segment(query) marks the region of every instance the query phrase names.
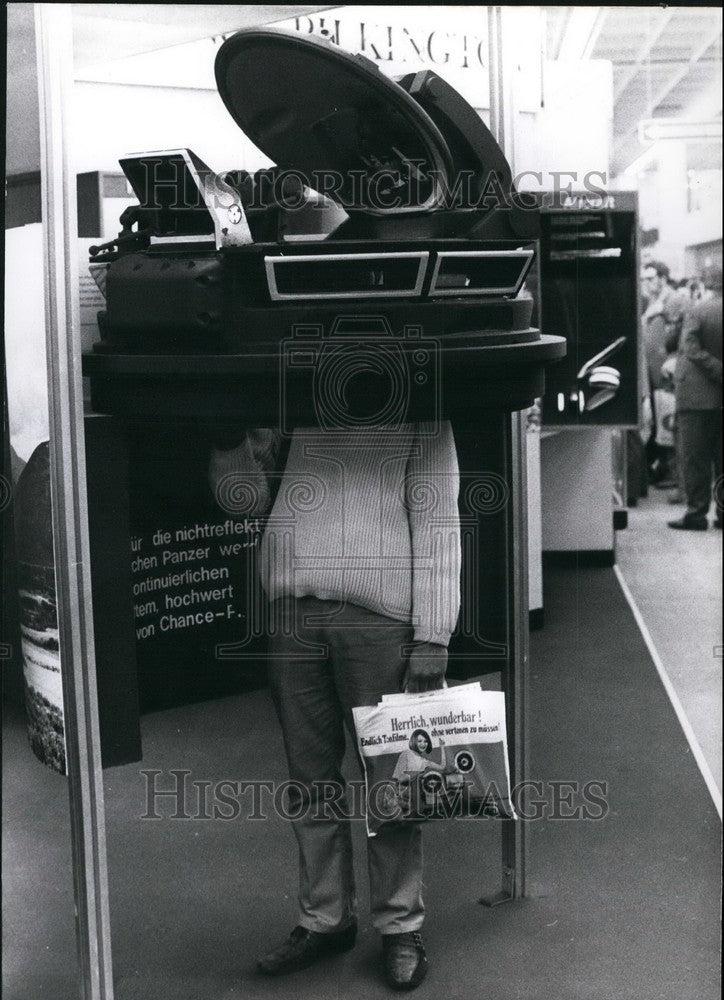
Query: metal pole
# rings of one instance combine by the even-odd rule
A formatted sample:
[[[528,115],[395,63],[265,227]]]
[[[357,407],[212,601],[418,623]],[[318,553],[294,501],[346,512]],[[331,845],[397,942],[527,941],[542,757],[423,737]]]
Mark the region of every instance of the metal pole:
[[[112,1000],[113,994],[103,792],[97,707],[86,489],[77,262],[76,184],[68,168],[67,123],[72,85],[72,5],[43,3],[35,5],[35,18],[40,106],[41,180],[43,215],[46,333],[50,429],[50,469],[55,565],[69,791],[77,940],[82,1000]]]
[[[503,117],[502,41],[501,12],[500,7],[490,6],[487,9],[488,33],[489,89],[489,103],[490,129],[493,136],[505,152],[505,133]]]
[[[510,33],[506,24],[506,11],[500,6],[487,7],[488,25],[488,41],[490,105],[490,130],[503,151],[515,175],[515,124],[516,104],[513,80],[514,59],[512,59]]]
[[[513,645],[510,684],[512,699],[509,716],[512,720],[512,746],[511,779],[514,786],[520,787],[528,777],[529,640],[527,481],[527,435],[525,410],[511,414],[511,463],[510,468],[511,490],[511,552],[512,571],[509,579],[512,586],[510,632]],[[508,848],[515,861],[515,873],[513,881],[513,898],[520,898],[526,895],[527,827],[524,818],[508,823]],[[519,799],[520,808],[524,809],[524,799]]]
[[[508,551],[511,564],[508,578],[510,611],[508,629],[510,639],[509,668],[505,688],[508,701],[508,717],[513,721],[509,738],[512,784],[518,787],[527,776],[527,712],[529,676],[528,543],[526,471],[526,421],[524,411],[511,414],[509,432],[509,458],[510,516],[508,529],[511,535]],[[497,6],[488,8],[488,46],[490,69],[490,128],[515,174],[515,127],[516,109],[510,34],[506,29],[504,8]],[[524,897],[527,848],[527,832],[524,820],[505,821],[503,833],[503,888],[499,899]]]

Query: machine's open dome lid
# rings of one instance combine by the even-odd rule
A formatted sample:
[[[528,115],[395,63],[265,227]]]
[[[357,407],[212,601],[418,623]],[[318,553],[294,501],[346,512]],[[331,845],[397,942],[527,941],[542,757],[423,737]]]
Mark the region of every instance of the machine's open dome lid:
[[[225,105],[244,133],[281,169],[300,171],[309,186],[332,197],[347,210],[359,210],[383,215],[427,211],[438,205],[453,168],[451,153],[443,136],[428,114],[402,87],[382,74],[374,63],[361,56],[354,56],[321,39],[267,28],[242,30],[227,40],[218,52],[215,65],[217,85]]]

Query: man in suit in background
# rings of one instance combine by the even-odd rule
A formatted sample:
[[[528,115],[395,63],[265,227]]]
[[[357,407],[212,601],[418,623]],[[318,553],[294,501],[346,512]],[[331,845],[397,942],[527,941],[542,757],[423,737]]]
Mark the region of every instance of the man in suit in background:
[[[711,272],[706,283],[712,295],[694,305],[685,320],[674,365],[667,361],[666,366],[673,367],[676,402],[676,416],[682,474],[687,506],[686,512],[681,519],[668,522],[671,528],[682,530],[705,530],[708,526],[707,516],[712,494],[712,468],[715,482],[719,484],[722,464],[722,273],[719,269]],[[721,496],[715,496],[715,527],[722,528]]]
[[[680,330],[683,310],[681,300],[669,282],[669,267],[660,261],[651,261],[643,265],[641,277],[642,293],[647,303],[642,318],[642,344],[646,362],[647,380],[654,420],[654,429],[646,447],[650,481],[659,487],[675,485],[675,457],[673,447],[658,442],[664,429],[664,414],[662,408],[666,398],[666,381],[663,366],[671,352],[671,345]]]

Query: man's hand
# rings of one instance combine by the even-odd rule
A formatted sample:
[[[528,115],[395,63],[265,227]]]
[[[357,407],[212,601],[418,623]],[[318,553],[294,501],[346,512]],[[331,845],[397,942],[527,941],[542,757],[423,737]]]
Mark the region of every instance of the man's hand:
[[[446,647],[435,643],[421,642],[414,646],[409,656],[404,682],[404,690],[410,693],[414,693],[437,689],[442,687],[447,667],[448,652]]]
[[[673,383],[674,376],[676,370],[677,358],[675,354],[671,354],[664,362],[661,368],[661,374],[664,381],[670,384]]]

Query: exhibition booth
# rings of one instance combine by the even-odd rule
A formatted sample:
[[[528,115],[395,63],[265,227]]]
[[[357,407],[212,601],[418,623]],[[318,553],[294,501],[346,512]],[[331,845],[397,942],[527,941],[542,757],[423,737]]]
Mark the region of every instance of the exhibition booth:
[[[15,4],[8,21],[8,153],[5,248],[6,330],[3,653],[14,735],[27,728],[28,749],[12,742],[5,782],[17,814],[32,782],[54,807],[38,839],[66,906],[15,929],[6,987],[19,1000],[53,993],[92,1000],[216,996],[377,996],[360,961],[274,992],[250,973],[248,949],[263,950],[291,914],[294,850],[278,801],[266,817],[219,793],[219,786],[284,786],[284,756],[267,682],[275,624],[259,574],[273,519],[257,503],[261,480],[209,479],[215,455],[239,447],[249,428],[271,428],[283,443],[270,479],[288,507],[278,542],[296,573],[327,565],[295,551],[295,531],[328,500],[329,484],[311,473],[289,482],[284,463],[301,428],[311,460],[339,465],[341,433],[375,449],[379,428],[435,439],[449,426],[455,442],[455,523],[438,505],[450,482],[434,469],[403,485],[406,516],[434,527],[424,563],[431,581],[450,537],[459,537],[459,613],[447,652],[449,687],[472,683],[504,700],[501,746],[514,805],[467,822],[428,823],[430,896],[442,919],[432,938],[446,958],[429,989],[470,997],[487,935],[504,958],[491,975],[499,994],[582,996],[635,996],[659,954],[651,949],[627,991],[591,959],[598,937],[613,955],[623,932],[607,893],[619,860],[636,896],[645,880],[633,843],[653,857],[653,886],[666,899],[665,873],[684,839],[698,836],[696,873],[687,861],[673,878],[692,895],[702,965],[692,973],[688,940],[680,944],[677,995],[710,996],[721,793],[667,679],[617,563],[617,531],[630,531],[626,438],[641,433],[646,386],[640,327],[644,197],[609,139],[623,71],[591,53],[606,24],[573,7],[564,26],[562,8]],[[512,984],[525,939],[569,947],[580,931],[587,981],[544,967],[542,994]],[[362,550],[340,548],[341,574],[399,572],[379,513],[379,535]],[[702,829],[677,812],[666,837],[651,816],[665,813],[668,788],[690,790]],[[451,714],[449,728],[432,731],[457,747],[454,777],[462,786],[475,763]],[[42,880],[11,824],[11,842],[20,855],[13,900]],[[354,540],[354,525],[326,521],[326,533]],[[48,959],[34,968],[29,956],[48,938]],[[349,747],[344,769],[353,787],[356,761]]]

